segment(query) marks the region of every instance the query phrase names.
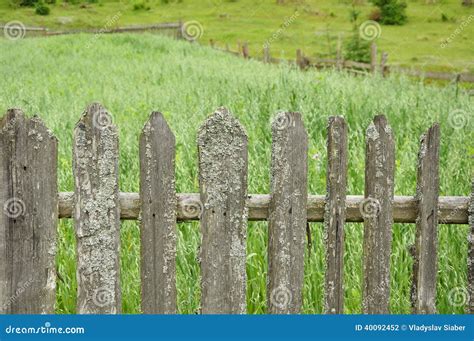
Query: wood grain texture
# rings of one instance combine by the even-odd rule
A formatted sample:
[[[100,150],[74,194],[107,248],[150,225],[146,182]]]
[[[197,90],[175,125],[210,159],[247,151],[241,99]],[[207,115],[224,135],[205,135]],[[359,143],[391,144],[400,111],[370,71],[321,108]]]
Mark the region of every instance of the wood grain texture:
[[[384,116],[376,116],[368,128],[366,133],[365,200],[361,203],[360,210],[364,217],[363,270],[363,314],[389,314],[390,287],[390,261],[393,219],[392,202],[394,194],[395,148],[392,131]]]
[[[347,126],[343,117],[330,117],[328,125],[327,154],[328,152],[327,175],[327,191],[325,209],[325,217],[324,221],[325,229],[326,259],[325,286],[325,312],[329,314],[342,314],[344,305],[343,276],[344,240],[345,208],[345,204],[347,185]]]
[[[308,140],[306,131],[299,113],[282,112],[277,115],[272,124],[271,192],[269,211],[268,240],[268,272],[267,295],[267,311],[271,314],[293,314],[300,313],[302,304],[302,292],[304,268],[304,255],[306,239],[307,209],[307,160]]]
[[[58,214],[57,169],[57,140],[38,117],[27,119],[19,109],[10,109],[0,121],[0,277],[0,313],[13,314],[54,314],[56,279],[55,261]]]
[[[143,313],[152,314],[173,314],[177,313],[176,298],[176,201],[175,178],[175,138],[162,114],[158,112],[153,112],[149,120],[145,125],[140,138],[140,201],[142,206],[141,217],[141,305]]]
[[[438,124],[434,124],[421,138],[418,159],[417,186],[418,216],[416,222],[416,235],[413,274],[412,300],[413,304],[413,312],[416,314],[436,314],[436,308],[437,260],[437,246],[438,240],[437,236],[438,220],[439,174],[439,164],[440,130]]]
[[[74,133],[73,158],[73,169],[75,184],[74,207],[74,220],[76,233],[77,251],[77,280],[78,284],[77,313],[82,314],[110,314],[121,313],[121,299],[119,265],[120,227],[120,216],[118,174],[118,136],[116,127],[112,123],[111,117],[100,104],[94,103],[89,106],[75,128]]]
[[[230,314],[246,314],[246,241],[248,212],[246,207],[247,185],[247,136],[245,130],[226,108],[220,108],[203,123],[198,134],[200,202],[201,206],[201,231],[202,235],[201,254],[201,305],[202,313],[207,314],[223,313]]]

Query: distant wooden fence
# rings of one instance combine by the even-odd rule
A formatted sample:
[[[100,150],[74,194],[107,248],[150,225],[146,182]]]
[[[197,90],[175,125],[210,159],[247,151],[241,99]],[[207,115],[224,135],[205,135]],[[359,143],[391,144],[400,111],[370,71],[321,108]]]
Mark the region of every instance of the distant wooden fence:
[[[147,25],[137,25],[122,27],[114,27],[98,29],[75,29],[63,31],[58,31],[43,27],[26,27],[16,26],[17,34],[22,34],[25,36],[49,36],[64,35],[84,33],[93,34],[131,33],[157,32],[172,36],[178,39],[182,37],[182,29],[183,25],[180,21],[175,23],[162,23]],[[0,26],[0,30],[8,29],[8,26]]]
[[[285,59],[272,57],[270,51],[269,47],[264,47],[262,53],[263,57],[251,57],[249,50],[248,43],[237,43],[237,50],[231,50],[227,43],[224,48],[217,47],[215,41],[211,39],[210,46],[221,51],[233,54],[248,59],[256,59],[268,63],[280,64],[281,63],[288,63],[296,65],[301,69],[315,68],[319,69],[326,68],[335,68],[340,70],[345,69],[353,73],[361,74],[374,73],[378,73],[384,76],[390,73],[402,73],[410,76],[428,79],[458,82],[474,82],[474,74],[468,73],[455,73],[417,70],[409,68],[388,65],[388,54],[384,51],[379,56],[376,43],[371,43],[370,59],[370,63],[359,62],[344,59],[340,50],[338,49],[336,58],[311,58],[305,55],[301,49],[296,49],[296,59]]]
[[[161,113],[153,111],[139,138],[140,193],[120,193],[119,188],[119,145],[117,129],[106,110],[99,104],[91,104],[74,129],[73,154],[74,193],[58,193],[57,173],[58,141],[37,116],[28,120],[18,108],[9,110],[0,122],[0,203],[4,211],[0,215],[0,311],[4,313],[54,313],[56,280],[55,258],[58,218],[73,218],[77,245],[77,313],[109,314],[121,312],[121,298],[119,256],[120,240],[120,219],[139,219],[141,223],[141,308],[143,313],[176,313],[176,221],[200,220],[202,239],[200,258],[201,272],[201,313],[246,313],[246,244],[248,220],[268,220],[268,271],[267,300],[268,312],[274,314],[300,313],[303,300],[304,254],[308,222],[324,222],[326,238],[325,311],[329,313],[343,313],[343,284],[344,226],[346,222],[364,221],[363,312],[369,314],[389,313],[391,244],[393,222],[416,224],[416,240],[413,250],[414,261],[412,297],[413,313],[435,313],[438,237],[438,224],[470,224],[468,271],[469,311],[474,313],[474,197],[439,197],[439,162],[440,128],[436,123],[421,137],[415,197],[394,197],[395,146],[393,132],[384,116],[376,116],[366,132],[365,196],[347,196],[348,130],[344,117],[330,117],[328,126],[327,191],[325,196],[308,195],[308,138],[300,113],[278,113],[272,124],[271,194],[247,194],[248,143],[245,129],[226,109],[220,108],[203,123],[198,132],[199,176],[200,194],[177,194],[175,184],[175,137]]]

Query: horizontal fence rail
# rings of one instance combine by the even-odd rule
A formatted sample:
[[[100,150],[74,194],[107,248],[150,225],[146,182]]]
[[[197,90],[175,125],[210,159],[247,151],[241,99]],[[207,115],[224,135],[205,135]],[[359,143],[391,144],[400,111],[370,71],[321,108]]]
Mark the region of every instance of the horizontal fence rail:
[[[411,297],[414,314],[436,313],[438,224],[470,224],[467,292],[470,298],[466,310],[474,314],[474,196],[439,196],[439,166],[440,126],[434,123],[420,138],[415,196],[394,196],[395,145],[393,132],[385,116],[376,116],[366,131],[365,191],[363,196],[347,195],[347,165],[348,127],[343,117],[329,117],[328,138],[327,192],[325,196],[308,194],[308,136],[300,113],[280,112],[272,121],[271,194],[248,194],[248,143],[246,130],[226,108],[218,108],[200,127],[198,134],[199,193],[175,193],[175,137],[161,113],[153,112],[142,130],[139,146],[140,172],[140,193],[123,193],[119,191],[119,146],[118,131],[106,109],[96,102],[87,107],[74,129],[73,148],[74,192],[58,193],[57,174],[57,140],[37,116],[29,119],[18,109],[10,109],[0,122],[0,204],[3,209],[0,220],[0,311],[4,313],[54,313],[56,282],[55,262],[58,218],[73,218],[76,241],[77,312],[83,314],[114,314],[122,312],[122,290],[120,283],[120,219],[140,220],[141,308],[142,313],[173,314],[177,312],[176,264],[177,250],[176,222],[196,220],[200,221],[201,313],[244,314],[247,310],[246,246],[248,221],[268,220],[268,237],[267,312],[274,314],[294,314],[302,312],[305,245],[310,243],[308,222],[324,222],[326,261],[324,311],[330,314],[344,312],[344,224],[352,222],[364,222],[362,311],[367,314],[390,313],[390,264],[393,223],[416,223],[416,241],[412,248],[413,270]]]
[[[468,217],[469,197],[455,196],[439,197],[438,209],[439,213],[439,224],[468,224]],[[178,193],[177,198],[177,221],[197,221],[201,212],[200,195],[196,193]],[[417,199],[413,196],[394,196],[393,203],[393,218],[395,223],[415,223],[417,216]],[[246,199],[246,204],[248,208],[248,221],[267,221],[269,216],[270,194],[249,194]],[[120,192],[119,199],[121,219],[126,220],[135,220],[139,219],[141,207],[139,193],[127,192]],[[308,195],[307,202],[307,222],[324,222],[325,195]],[[347,222],[364,222],[363,213],[360,208],[364,201],[364,196],[358,195],[347,195],[345,201]],[[74,196],[74,192],[59,192],[59,218],[72,218]]]

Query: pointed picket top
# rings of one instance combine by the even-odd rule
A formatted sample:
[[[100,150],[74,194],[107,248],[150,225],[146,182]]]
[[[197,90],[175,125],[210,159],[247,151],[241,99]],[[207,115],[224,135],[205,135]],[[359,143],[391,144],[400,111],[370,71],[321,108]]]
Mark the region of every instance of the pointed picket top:
[[[39,138],[39,142],[41,142],[42,138],[46,137],[57,141],[56,137],[53,133],[37,115],[30,118],[27,117],[21,109],[16,108],[12,108],[7,110],[6,114],[0,119],[0,128],[2,132],[9,130],[17,126],[23,122],[28,122],[28,125],[34,128],[34,130],[29,132],[29,136],[36,136]]]
[[[151,113],[149,118],[142,129],[142,134],[148,134],[148,135],[157,129],[160,131],[160,138],[166,137],[175,142],[175,137],[166,120],[161,112],[155,111]]]
[[[243,137],[247,140],[247,134],[244,128],[238,120],[231,114],[229,110],[223,107],[220,107],[210,116],[206,119],[199,129],[198,134],[198,145],[202,145],[202,144],[207,142],[211,139],[216,139],[224,137],[228,137],[230,135],[234,137]]]
[[[81,118],[76,125],[76,129],[83,129],[86,127],[102,132],[109,132],[116,133],[117,129],[113,123],[112,117],[104,107],[100,103],[94,102],[87,107],[84,112]]]

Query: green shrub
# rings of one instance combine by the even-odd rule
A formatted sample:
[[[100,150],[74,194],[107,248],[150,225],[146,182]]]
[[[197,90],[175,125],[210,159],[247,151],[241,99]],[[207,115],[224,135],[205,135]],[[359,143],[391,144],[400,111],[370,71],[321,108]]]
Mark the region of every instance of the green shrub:
[[[407,20],[406,10],[407,4],[398,0],[372,0],[372,3],[380,9],[380,18],[379,22],[386,25],[403,25]]]
[[[43,15],[43,16],[51,14],[50,13],[50,9],[46,4],[42,2],[38,2],[35,7],[35,13],[39,15]]]
[[[133,9],[134,11],[143,10],[150,10],[151,8],[146,1],[138,1],[133,4]]]

